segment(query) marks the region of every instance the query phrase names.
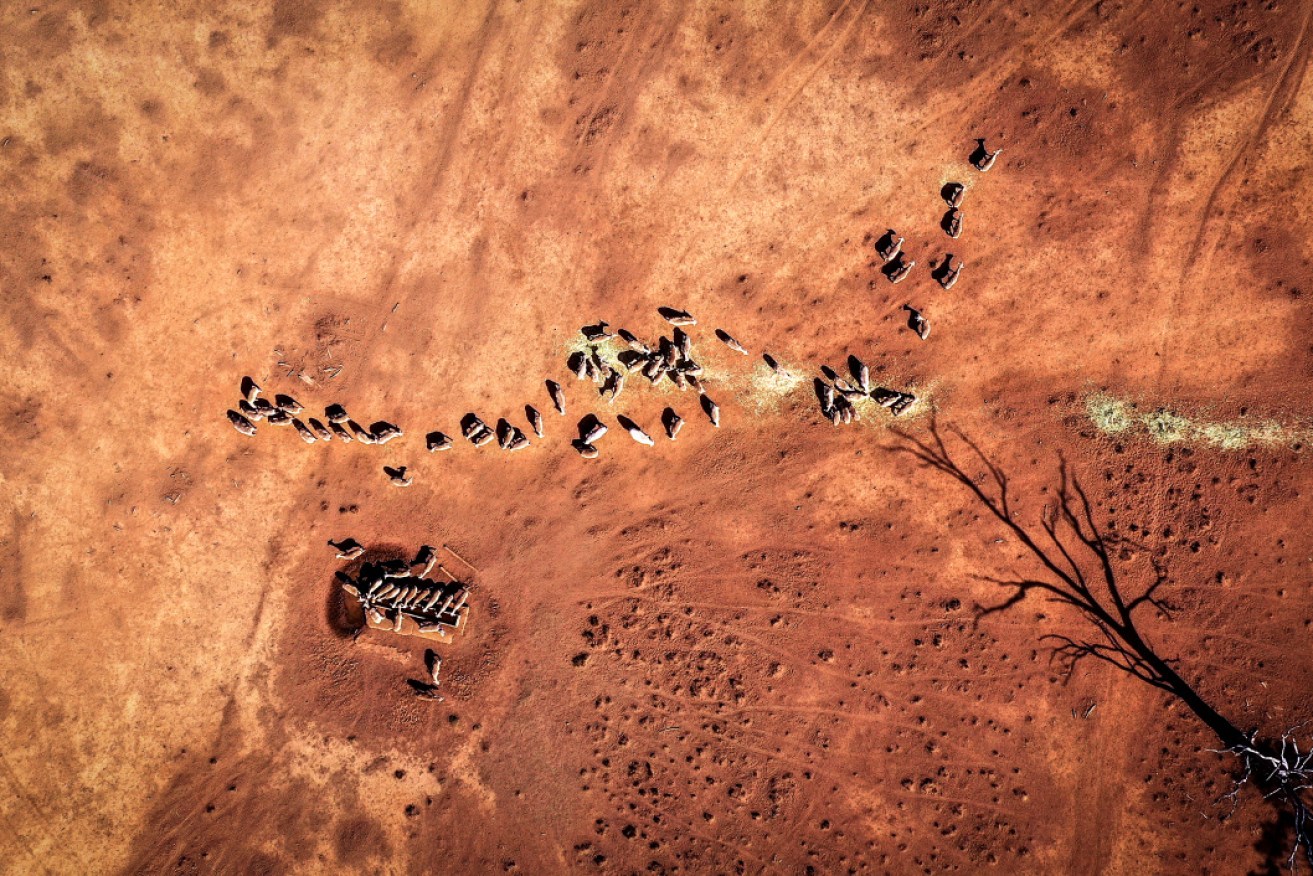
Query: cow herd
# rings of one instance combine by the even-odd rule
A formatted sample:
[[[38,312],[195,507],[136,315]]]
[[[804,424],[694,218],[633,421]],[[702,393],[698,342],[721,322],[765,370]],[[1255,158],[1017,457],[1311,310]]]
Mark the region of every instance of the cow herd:
[[[335,437],[344,443],[350,443],[354,440],[364,444],[384,444],[404,434],[401,428],[386,421],[376,421],[367,429],[351,418],[343,406],[336,403],[326,406],[324,416],[326,423],[312,416],[302,420],[299,416],[303,411],[302,405],[289,395],[277,394],[272,401],[262,395],[262,388],[249,376],[242,379],[237,409],[225,412],[229,421],[242,435],[253,436],[258,432],[255,423],[262,421],[273,426],[290,426],[306,444],[331,441]]]
[[[645,379],[651,388],[668,382],[682,393],[692,390],[701,413],[715,429],[721,425],[721,409],[708,392],[709,374],[695,355],[692,332],[698,320],[686,310],[665,306],[656,309],[670,330],[650,343],[631,331],[599,321],[580,328],[581,341],[563,363],[574,379],[596,391],[595,404],[613,406],[627,388]],[[360,630],[368,627],[447,641],[467,624],[469,588],[437,563],[437,550],[425,544],[411,561],[391,559],[362,562],[353,574],[343,570],[336,572],[342,590],[357,604],[364,617]],[[301,417],[304,407],[293,398],[279,393],[269,400],[251,377],[242,380],[237,407],[226,412],[230,424],[243,435],[255,436],[258,423],[290,427],[307,445],[336,439],[344,443],[383,444],[405,435],[401,427],[382,420],[364,428],[338,402],[325,407],[323,418]],[[851,423],[858,417],[858,404],[870,402],[897,418],[918,401],[913,393],[872,384],[869,367],[855,356],[848,356],[846,377],[824,364],[813,384],[822,415],[836,425]],[[507,453],[519,452],[548,436],[542,413],[532,404],[524,405],[524,429],[502,417],[491,427],[473,411],[460,419],[460,435],[478,449],[493,443]],[[873,243],[884,276],[894,285],[903,281],[917,264],[904,250],[905,239],[891,228]],[[657,433],[674,442],[686,423],[672,403],[660,414],[660,431],[646,428],[628,414],[615,413],[613,421],[639,445],[653,447]],[[598,443],[611,429],[601,415],[590,410],[578,421],[571,445],[584,459],[599,457]],[[939,193],[949,207],[939,225],[950,239],[958,239],[963,229],[962,203],[968,188],[961,182],[948,182]],[[944,290],[953,289],[965,264],[950,251],[934,266],[929,276]],[[417,694],[441,701],[438,691],[441,658],[430,649],[426,656],[429,680],[408,682]],[[567,395],[560,381],[548,378],[544,384],[550,406],[561,418],[567,415]],[[907,326],[922,340],[928,339],[931,325],[922,312],[909,303],[902,306],[908,314]],[[968,160],[979,172],[989,171],[1001,150],[988,151],[982,139]],[[366,552],[361,544],[350,538],[330,543],[341,560],[356,561]],[[427,432],[425,447],[429,452],[450,451],[457,442],[443,431]],[[715,328],[712,336],[734,353],[751,356],[746,346],[723,328]],[[391,483],[403,488],[414,483],[407,466],[382,466]],[[761,352],[761,360],[773,374],[791,384],[795,379],[770,352]],[[430,580],[435,565],[448,581]]]
[[[576,381],[594,385],[597,403],[612,406],[636,381],[645,380],[652,387],[667,381],[680,391],[694,390],[697,408],[713,427],[721,426],[721,408],[708,392],[706,370],[694,353],[692,332],[698,320],[688,311],[664,305],[656,310],[670,330],[651,343],[625,328],[614,329],[604,320],[580,328],[581,343],[566,356],[565,368]],[[260,387],[249,377],[243,379],[238,407],[226,413],[231,424],[244,435],[255,435],[257,422],[290,426],[306,444],[334,439],[381,445],[404,434],[400,427],[380,420],[365,428],[351,418],[341,404],[328,405],[321,420],[312,416],[301,420],[302,406],[289,396],[277,394],[272,401],[262,396]],[[918,401],[911,392],[871,384],[868,366],[851,356],[847,378],[824,364],[813,384],[822,415],[836,425],[854,422],[860,400],[870,400],[897,418]],[[543,414],[532,404],[525,404],[523,427],[503,417],[490,426],[475,412],[468,412],[460,421],[460,435],[478,449],[491,444],[508,453],[518,452],[547,437]],[[660,412],[660,430],[648,428],[627,414],[616,414],[613,421],[639,445],[654,447],[656,434],[674,442],[686,421],[673,403]],[[904,249],[905,239],[890,228],[873,243],[882,274],[892,283],[901,283],[917,264]],[[606,419],[590,410],[578,422],[570,445],[586,460],[599,457],[598,441],[611,430]],[[950,240],[960,237],[963,225],[962,205],[968,186],[951,180],[939,191],[948,208],[939,225]],[[932,268],[930,276],[944,290],[953,289],[965,264],[949,251]],[[906,303],[907,327],[923,340],[930,338],[931,325],[923,311]],[[561,383],[551,378],[544,383],[550,407],[560,416],[567,415],[566,393]],[[981,138],[968,160],[978,172],[990,170],[1001,150],[989,151]],[[429,452],[450,451],[457,442],[441,430],[426,433],[426,448]],[[414,481],[406,466],[383,466],[384,474],[394,486],[409,487]],[[751,355],[745,345],[723,328],[716,328],[712,335],[727,348],[744,356]],[[761,359],[773,373],[791,379],[788,372],[771,353],[762,352]]]

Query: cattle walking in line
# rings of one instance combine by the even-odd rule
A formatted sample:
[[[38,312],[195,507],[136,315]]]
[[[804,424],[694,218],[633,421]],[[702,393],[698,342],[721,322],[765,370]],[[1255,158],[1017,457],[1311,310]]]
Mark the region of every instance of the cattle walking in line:
[[[635,421],[623,415],[618,415],[617,420],[621,427],[625,429],[633,439],[635,441],[646,446],[653,446],[655,442]]]
[[[495,432],[499,446],[503,450],[508,448],[511,439],[513,427],[505,418],[500,418],[497,423],[495,428]]]
[[[669,440],[675,440],[680,430],[682,429],[684,421],[672,407],[667,407],[663,410],[661,420]]]
[[[292,424],[298,435],[305,443],[310,444],[316,443],[318,439],[314,432],[303,422],[297,418],[293,418]]]
[[[763,360],[769,369],[776,374],[782,377],[788,378],[792,376],[770,353],[763,353]]]
[[[239,433],[248,436],[254,436],[257,430],[255,425],[246,417],[236,411],[229,409],[226,414],[229,421]]]
[[[590,413],[580,420],[578,425],[580,441],[590,446],[607,433],[608,427],[594,414]]]
[[[720,415],[719,406],[707,395],[704,394],[700,396],[700,404],[707,417],[714,427],[719,428],[720,424]]]
[[[930,325],[928,321],[920,312],[909,304],[905,304],[902,309],[907,310],[909,314],[907,326],[915,332],[922,341],[927,340],[930,334]]]
[[[723,329],[717,328],[714,333],[719,340],[732,349],[744,355],[749,355],[748,351],[732,336]]]
[[[945,213],[941,220],[941,227],[950,238],[956,239],[961,235],[963,222],[963,215],[961,210],[955,207],[950,207]]]
[[[900,255],[904,241],[903,237],[897,235],[896,230],[889,229],[875,243],[875,250],[884,263],[888,263]]]
[[[991,169],[1003,148],[992,151],[987,150],[985,138],[976,139],[977,146],[970,155],[968,159],[977,170],[983,173]]]
[[[542,416],[535,407],[526,404],[525,409],[526,417],[535,435],[540,439],[544,437],[543,424]]]
[[[402,437],[404,433],[402,429],[394,424],[386,421],[375,421],[370,427],[368,431],[375,439],[378,444],[384,444],[393,439]]]
[[[475,413],[469,412],[461,419],[460,424],[462,435],[468,439],[472,439],[474,435],[488,428],[486,425]]]
[[[960,259],[956,259],[952,253],[948,253],[930,275],[946,290],[950,290],[956,283],[964,264]]]
[[[365,549],[358,541],[353,538],[348,538],[337,541],[329,539],[327,543],[336,550],[338,559],[351,560],[363,555]]]
[[[565,399],[563,390],[560,384],[553,380],[547,379],[545,383],[546,388],[554,408],[559,415],[565,415],[566,411]]]
[[[518,427],[508,424],[507,437],[502,449],[512,452],[524,449],[531,445],[524,433]]]
[[[686,311],[666,306],[657,308],[659,315],[669,323],[675,326],[696,325],[697,321],[691,314]]]
[[[321,441],[330,441],[332,438],[332,432],[318,419],[312,417],[307,420],[309,426]]]
[[[287,413],[293,417],[301,413],[303,409],[299,402],[289,395],[283,394],[276,394],[274,404],[278,409]]]
[[[900,253],[883,266],[882,271],[888,280],[893,284],[897,284],[903,281],[918,262],[906,258],[905,254]]]

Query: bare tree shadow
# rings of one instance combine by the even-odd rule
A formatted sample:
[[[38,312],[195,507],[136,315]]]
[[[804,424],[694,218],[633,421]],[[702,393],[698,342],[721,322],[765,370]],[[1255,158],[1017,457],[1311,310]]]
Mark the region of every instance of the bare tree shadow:
[[[1282,872],[1282,863],[1289,859],[1288,838],[1294,827],[1294,819],[1290,812],[1283,810],[1278,810],[1273,817],[1262,825],[1260,836],[1253,846],[1263,857],[1263,866],[1250,870],[1250,876],[1279,876]]]
[[[1091,501],[1081,483],[1060,456],[1054,498],[1031,524],[1020,520],[1007,474],[959,429],[948,429],[959,449],[952,449],[943,429],[932,419],[927,440],[895,429],[903,444],[894,448],[962,484],[1042,568],[1038,575],[1006,579],[983,576],[1007,593],[999,603],[978,608],[977,620],[1012,608],[1033,594],[1074,609],[1093,629],[1090,636],[1045,635],[1068,674],[1085,658],[1107,663],[1142,682],[1177,697],[1223,743],[1220,752],[1235,755],[1240,769],[1230,792],[1221,799],[1235,805],[1244,786],[1251,782],[1276,809],[1276,816],[1257,848],[1268,856],[1268,867],[1276,867],[1282,857],[1292,870],[1301,854],[1313,866],[1313,838],[1305,792],[1313,788],[1313,754],[1299,750],[1290,729],[1278,739],[1259,740],[1255,731],[1243,732],[1206,701],[1172,666],[1178,661],[1160,656],[1137,625],[1138,616],[1151,611],[1170,621],[1172,608],[1159,596],[1168,574],[1155,558],[1152,579],[1131,594],[1119,579],[1114,561],[1118,548],[1146,546],[1098,526]],[[974,478],[964,465],[979,461],[986,471]],[[1286,839],[1293,832],[1293,846]]]

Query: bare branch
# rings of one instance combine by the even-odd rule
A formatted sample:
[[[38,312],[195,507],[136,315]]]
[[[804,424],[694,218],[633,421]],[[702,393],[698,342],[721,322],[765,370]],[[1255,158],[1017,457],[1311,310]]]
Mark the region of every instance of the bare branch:
[[[996,605],[977,607],[976,620],[1013,608],[1033,593],[1073,609],[1100,634],[1092,640],[1073,635],[1051,634],[1040,639],[1052,643],[1052,655],[1069,675],[1087,658],[1110,665],[1141,682],[1179,698],[1226,746],[1218,751],[1237,758],[1239,769],[1230,788],[1217,802],[1230,801],[1234,813],[1243,788],[1252,783],[1263,797],[1294,818],[1294,842],[1288,863],[1293,869],[1302,855],[1313,867],[1313,822],[1306,796],[1313,788],[1313,750],[1301,750],[1294,727],[1277,739],[1259,740],[1255,732],[1245,734],[1207,703],[1174,668],[1175,660],[1160,656],[1136,625],[1135,613],[1147,604],[1164,620],[1171,620],[1172,608],[1160,594],[1170,579],[1163,565],[1151,555],[1153,578],[1134,596],[1124,591],[1110,548],[1123,544],[1149,553],[1148,547],[1119,534],[1100,530],[1089,495],[1063,458],[1059,459],[1056,501],[1044,506],[1037,521],[1038,531],[1019,520],[1012,506],[1007,474],[974,442],[955,428],[949,430],[986,469],[987,477],[974,478],[956,461],[939,425],[932,419],[927,442],[899,432],[905,446],[896,449],[907,452],[925,466],[946,475],[966,487],[1044,569],[1042,574],[1011,579],[976,576],[1007,591],[1006,597]],[[1091,582],[1101,579],[1103,586],[1097,593]]]

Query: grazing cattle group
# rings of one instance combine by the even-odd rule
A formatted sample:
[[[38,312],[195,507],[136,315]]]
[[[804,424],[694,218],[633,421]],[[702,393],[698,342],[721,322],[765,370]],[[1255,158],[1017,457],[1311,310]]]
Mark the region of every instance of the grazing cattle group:
[[[578,381],[594,384],[599,401],[612,406],[621,395],[630,376],[637,374],[654,386],[666,380],[680,391],[695,390],[700,410],[714,429],[721,426],[721,408],[706,390],[704,366],[695,357],[691,330],[698,322],[688,311],[663,306],[657,311],[673,330],[650,344],[624,327],[613,332],[605,320],[580,328],[585,347],[568,354],[565,365]],[[333,438],[379,445],[404,435],[402,428],[385,421],[374,422],[367,430],[351,419],[342,404],[330,404],[324,411],[328,427],[311,417],[308,426],[295,417],[303,408],[290,397],[279,395],[272,404],[260,397],[260,389],[249,376],[243,380],[241,410],[227,412],[231,422],[242,434],[255,434],[254,420],[291,423],[309,443]],[[869,369],[862,363],[853,374],[855,385],[842,380],[826,365],[821,369],[831,383],[817,380],[822,414],[836,424],[852,422],[856,418],[855,397],[869,397],[899,416],[916,400],[911,393],[869,387]],[[515,452],[532,446],[528,433],[503,416],[491,427],[477,413],[469,412],[459,421],[460,434],[477,449],[495,442],[502,451]],[[599,414],[590,411],[577,422],[577,436],[569,443],[584,459],[599,457],[597,442],[610,430]],[[615,421],[635,442],[648,447],[656,446],[651,432],[629,415],[618,414]],[[661,430],[669,441],[675,441],[686,422],[674,406],[666,406],[660,416]],[[532,403],[523,406],[526,424],[536,440],[546,439],[548,431],[542,414]],[[546,379],[545,388],[553,410],[562,417],[567,410],[565,389],[555,379]],[[456,442],[441,430],[426,433],[425,447],[429,452],[450,451]],[[414,482],[407,466],[384,465],[383,471],[393,485],[406,488]],[[748,349],[726,330],[717,328],[713,336],[732,351],[750,356]],[[910,323],[922,339],[928,337],[929,327],[923,316],[909,305]],[[772,373],[789,379],[792,375],[769,353],[762,353],[762,360]],[[879,244],[898,249],[903,241],[899,238]],[[615,352],[617,338],[625,347]]]
[[[685,310],[660,306],[657,313],[674,328],[669,336],[661,335],[653,345],[623,327],[612,333],[607,322],[585,326],[579,330],[587,346],[570,354],[565,367],[580,381],[591,381],[598,385],[598,396],[609,404],[614,403],[629,376],[637,373],[653,386],[666,379],[681,391],[692,389],[698,393],[700,406],[713,426],[719,426],[719,407],[708,395],[703,383],[704,366],[694,358],[692,337],[684,328],[697,326],[697,319]],[[607,428],[595,413],[590,413],[578,422],[578,435],[570,444],[582,457],[592,459],[600,455],[595,442],[606,434]],[[638,444],[654,447],[655,441],[644,428],[628,416],[619,415],[616,421]],[[668,440],[675,440],[684,420],[669,406],[662,414],[662,423]],[[748,350],[724,329],[715,329],[715,337],[732,350],[748,356]],[[555,381],[547,380],[547,389],[558,412],[563,414],[565,409],[562,389]],[[602,344],[617,337],[626,347],[613,355]]]
[[[689,311],[665,305],[656,310],[672,330],[651,344],[625,328],[614,329],[602,320],[581,327],[582,346],[569,354],[564,364],[577,381],[593,383],[600,401],[614,406],[632,380],[641,377],[654,386],[667,380],[680,391],[696,390],[698,406],[712,427],[721,426],[721,409],[705,387],[705,369],[694,355],[691,331],[699,322]],[[243,435],[254,436],[259,422],[290,426],[306,444],[334,439],[380,445],[405,435],[400,427],[385,421],[376,421],[367,429],[351,418],[341,403],[327,406],[323,421],[312,417],[301,420],[302,406],[289,396],[278,394],[271,402],[249,376],[243,382],[237,408],[227,411],[229,422]],[[822,415],[835,424],[854,422],[861,400],[868,399],[898,417],[917,401],[913,393],[869,385],[869,370],[861,363],[849,382],[824,365],[815,385]],[[460,420],[460,434],[478,449],[495,441],[501,450],[514,453],[531,447],[529,433],[503,416],[491,427],[472,411]],[[906,239],[890,228],[873,242],[883,275],[894,285],[905,280],[918,263],[905,250]],[[953,180],[939,191],[948,208],[939,225],[950,239],[958,239],[963,227],[962,205],[968,186]],[[580,418],[571,446],[585,459],[599,457],[597,442],[609,429],[595,412]],[[953,289],[965,263],[950,251],[932,263],[931,277],[944,291]],[[656,443],[650,431],[628,415],[619,415],[616,422],[640,445],[651,447]],[[908,328],[924,341],[930,337],[931,325],[923,311],[907,302]],[[989,151],[981,138],[968,160],[977,171],[987,172],[1002,150]],[[668,440],[676,440],[686,420],[670,405],[661,414],[661,427]],[[532,403],[522,409],[534,441],[548,438],[543,416]],[[561,383],[551,378],[544,382],[554,412],[566,416],[566,393]],[[456,442],[441,430],[425,434],[428,452],[450,451]],[[413,478],[404,466],[383,466],[384,475],[397,487],[411,486]],[[714,337],[731,350],[747,357],[749,349],[722,327],[714,329]],[[762,360],[774,374],[791,379],[788,371],[769,353],[762,353]]]
[[[262,390],[249,375],[242,379],[238,409],[225,412],[229,421],[242,435],[255,436],[257,429],[255,423],[262,421],[270,425],[291,425],[300,438],[307,444],[331,441],[334,437],[347,444],[354,440],[364,444],[384,444],[405,434],[401,428],[387,421],[376,421],[367,429],[352,419],[341,404],[334,403],[326,406],[324,417],[327,423],[310,416],[304,421],[299,418],[304,409],[293,397],[278,393],[272,402],[262,396]]]

